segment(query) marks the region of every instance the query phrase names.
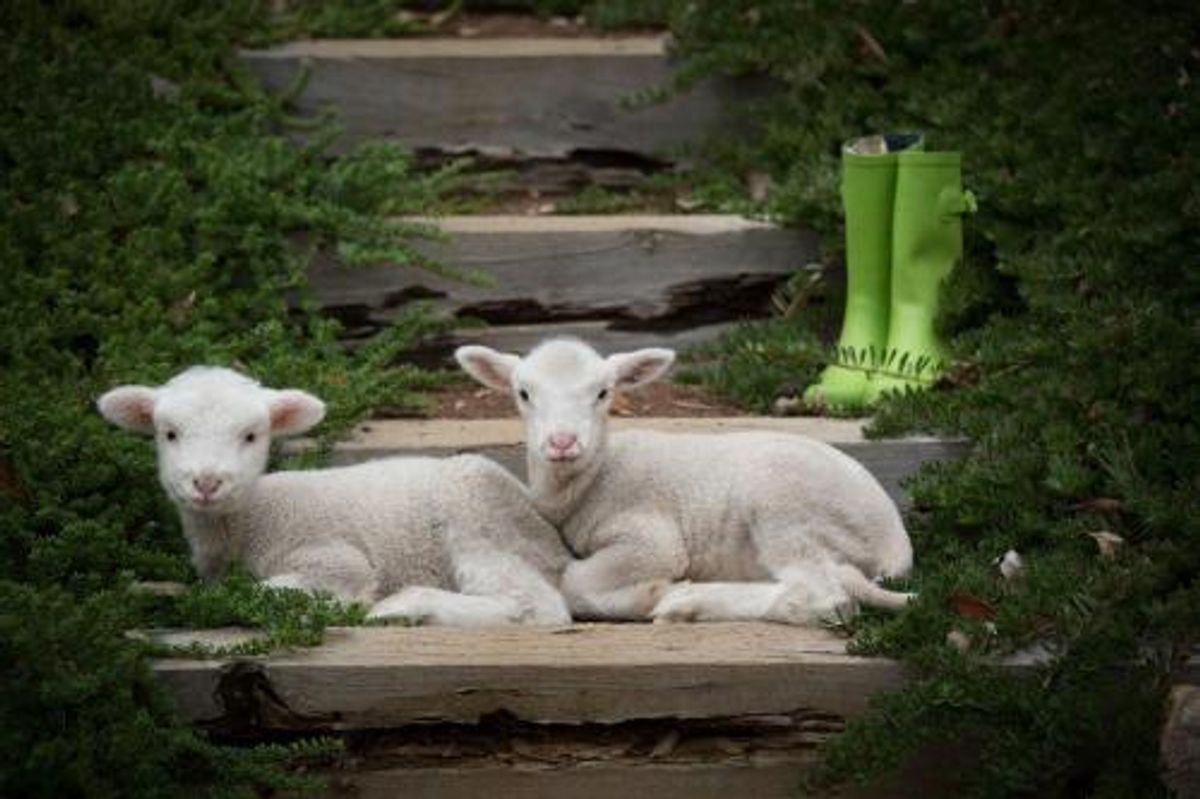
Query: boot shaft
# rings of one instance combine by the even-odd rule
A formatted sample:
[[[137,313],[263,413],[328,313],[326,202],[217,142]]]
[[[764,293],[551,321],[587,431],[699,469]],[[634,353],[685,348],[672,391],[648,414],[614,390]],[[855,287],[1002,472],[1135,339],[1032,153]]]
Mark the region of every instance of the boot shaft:
[[[901,133],[864,137],[846,142],[842,152],[841,195],[844,215],[846,276],[846,307],[841,345],[857,347],[882,347],[886,336],[890,286],[893,214],[897,177],[898,158],[901,154],[924,146],[919,134]]]
[[[936,331],[936,321],[942,284],[962,257],[962,215],[969,205],[961,183],[961,155],[956,152],[905,152],[898,155],[892,234],[889,324],[886,355],[871,383],[867,399],[874,400],[886,392],[919,389],[930,385],[945,368],[946,350]]]
[[[928,309],[931,315],[936,310],[939,287],[962,257],[962,229],[961,216],[964,210],[964,196],[961,179],[961,154],[956,152],[905,152],[898,155],[892,231],[892,271],[891,292],[893,313],[898,306],[915,305]]]

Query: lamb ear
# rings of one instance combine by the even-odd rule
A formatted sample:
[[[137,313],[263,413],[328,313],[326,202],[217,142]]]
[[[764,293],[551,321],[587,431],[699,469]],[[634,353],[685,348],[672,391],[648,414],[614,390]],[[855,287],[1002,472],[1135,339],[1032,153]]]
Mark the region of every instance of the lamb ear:
[[[631,388],[653,382],[662,376],[674,362],[675,352],[669,349],[657,348],[648,348],[626,353],[620,353],[609,356],[606,361],[614,368],[617,385],[623,388]]]
[[[157,395],[157,389],[141,385],[125,385],[113,389],[100,396],[96,403],[99,412],[110,422],[122,428],[140,433],[154,434],[153,413]]]
[[[512,390],[511,376],[513,371],[522,359],[517,355],[501,353],[485,346],[470,345],[459,347],[455,352],[455,357],[461,367],[466,373],[485,386],[508,393]]]
[[[290,389],[286,390],[269,390],[269,401],[271,432],[273,436],[289,436],[305,432],[319,423],[325,416],[326,406],[320,399],[304,391]]]

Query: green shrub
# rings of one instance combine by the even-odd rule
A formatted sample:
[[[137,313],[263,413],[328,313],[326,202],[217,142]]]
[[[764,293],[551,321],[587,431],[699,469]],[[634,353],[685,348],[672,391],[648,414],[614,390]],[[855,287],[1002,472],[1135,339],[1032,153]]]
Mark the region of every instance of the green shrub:
[[[264,790],[299,790],[317,786],[315,780],[280,770],[279,764],[312,764],[337,753],[337,742],[315,739],[291,745],[228,750],[212,745],[178,722],[160,695],[145,661],[146,645],[125,636],[125,629],[139,621],[123,593],[96,592],[82,600],[54,587],[37,588],[0,579],[0,705],[5,711],[0,733],[0,793],[6,796],[174,797],[187,793],[251,797]]]
[[[82,0],[47,3],[19,0],[0,10],[0,56],[5,66],[0,98],[0,430],[0,712],[3,718],[0,793],[6,796],[166,796],[205,792],[234,795],[307,785],[279,767],[330,751],[321,740],[288,747],[225,748],[178,723],[148,677],[145,645],[125,636],[132,626],[250,623],[267,628],[267,644],[314,644],[326,624],[361,622],[362,611],[293,592],[270,592],[236,577],[176,600],[150,600],[126,589],[133,579],[189,580],[191,575],[175,513],[156,484],[152,443],[108,427],[93,409],[93,398],[116,383],[161,381],[197,362],[236,366],[272,385],[301,385],[328,400],[331,414],[321,430],[326,441],[378,405],[412,405],[435,377],[395,362],[398,352],[434,324],[418,313],[352,354],[337,342],[337,324],[320,316],[305,291],[305,266],[317,252],[334,252],[349,265],[385,260],[419,263],[408,242],[420,231],[386,221],[389,214],[424,210],[438,191],[437,181],[412,175],[409,155],[392,145],[371,145],[333,162],[323,153],[333,131],[320,130],[313,145],[298,147],[284,138],[286,98],[266,97],[238,72],[232,54],[240,39],[271,35],[263,3]]]
[[[755,110],[760,132],[748,145],[723,148],[721,165],[734,174],[770,169],[781,187],[765,210],[824,232],[831,255],[838,250],[837,172],[839,143],[866,132],[924,130],[930,149],[962,149],[967,183],[979,197],[980,213],[969,221],[966,261],[944,293],[942,324],[959,363],[939,390],[887,403],[877,413],[876,434],[918,429],[969,437],[973,448],[961,462],[925,470],[912,484],[917,604],[899,617],[866,617],[857,629],[860,650],[906,657],[918,669],[915,686],[881,702],[877,714],[855,725],[830,751],[824,778],[878,772],[913,748],[935,740],[969,741],[979,757],[963,757],[965,796],[1149,796],[1159,794],[1156,732],[1163,687],[1200,628],[1200,487],[1194,474],[1200,451],[1195,415],[1200,403],[1200,330],[1194,319],[1200,296],[1200,161],[1187,145],[1200,130],[1194,42],[1200,7],[1185,3],[1065,5],[1045,2],[728,2],[678,3],[673,24],[690,74],[765,72],[779,81],[780,92]],[[983,662],[1036,641],[1056,655],[1030,679],[998,673]],[[1018,582],[1005,582],[990,562],[1010,547],[1030,565]],[[959,596],[984,598],[995,613],[990,626],[954,610]],[[1102,557],[1091,533],[1119,534],[1125,543],[1113,557]],[[953,629],[971,635],[972,652],[961,657],[945,643]]]

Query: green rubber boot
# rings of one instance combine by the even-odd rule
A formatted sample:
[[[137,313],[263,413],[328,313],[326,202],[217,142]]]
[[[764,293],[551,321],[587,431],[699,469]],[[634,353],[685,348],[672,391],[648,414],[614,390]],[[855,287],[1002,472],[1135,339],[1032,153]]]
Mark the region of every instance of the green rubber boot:
[[[898,153],[895,210],[892,230],[893,248],[886,352],[868,384],[865,401],[871,405],[886,393],[927,389],[939,377],[946,365],[946,351],[934,328],[940,287],[963,254],[961,214],[973,208],[973,199],[963,191],[961,183],[961,155],[956,152],[910,152]]]
[[[844,316],[833,363],[825,368],[816,382],[808,387],[803,396],[804,405],[816,410],[848,410],[866,405],[869,387],[868,369],[882,356],[887,342],[895,190],[899,154],[922,147],[921,135],[916,134],[889,134],[852,139],[843,146],[841,192],[845,221],[847,286]]]

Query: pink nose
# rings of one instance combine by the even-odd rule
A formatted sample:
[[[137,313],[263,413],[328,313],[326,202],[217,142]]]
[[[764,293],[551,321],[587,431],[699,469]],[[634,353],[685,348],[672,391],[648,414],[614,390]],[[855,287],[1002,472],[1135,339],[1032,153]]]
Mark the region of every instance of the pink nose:
[[[578,440],[577,435],[570,433],[555,433],[550,436],[548,441],[551,448],[555,450],[562,451],[568,450],[576,444]]]
[[[193,485],[200,495],[206,498],[213,496],[219,490],[223,484],[223,479],[217,475],[211,474],[203,474],[193,479]]]

